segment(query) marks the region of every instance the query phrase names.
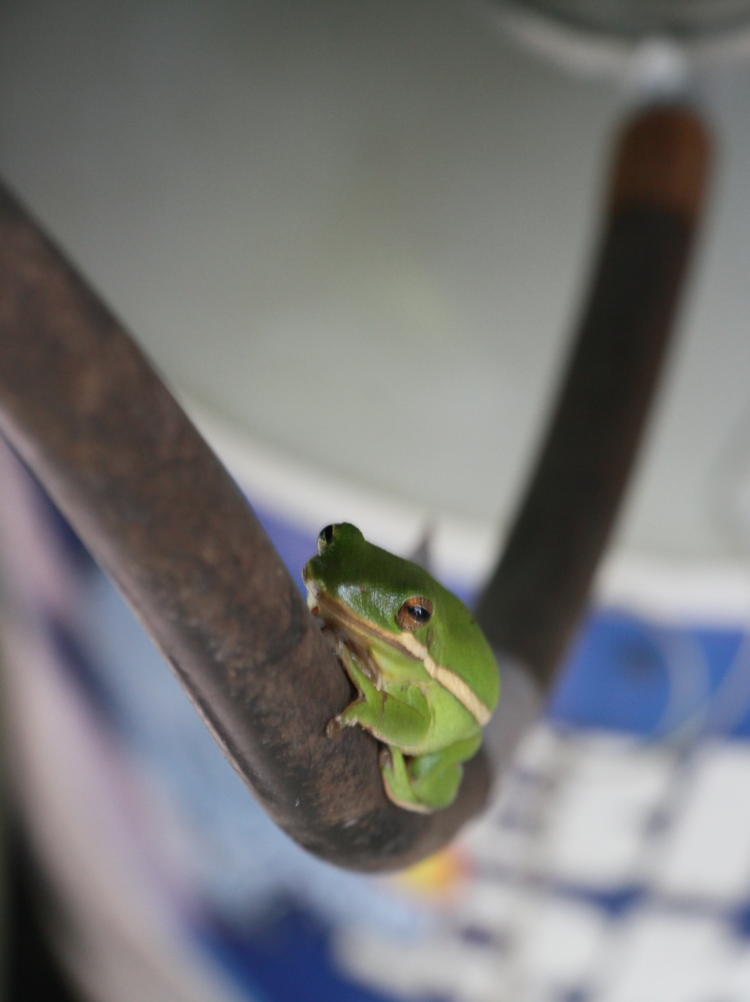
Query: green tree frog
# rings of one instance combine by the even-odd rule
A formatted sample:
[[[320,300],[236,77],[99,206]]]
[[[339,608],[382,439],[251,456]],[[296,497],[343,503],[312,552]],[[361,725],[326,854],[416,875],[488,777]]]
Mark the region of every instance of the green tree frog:
[[[455,799],[462,776],[462,763],[473,756],[481,744],[481,728],[489,719],[499,697],[499,673],[491,648],[466,606],[421,568],[366,541],[360,530],[347,523],[326,526],[318,536],[317,553],[303,568],[310,610],[321,619],[358,696],[328,723],[327,733],[331,736],[343,727],[361,725],[385,745],[380,760],[385,789],[391,800],[405,809],[425,813],[446,807]]]

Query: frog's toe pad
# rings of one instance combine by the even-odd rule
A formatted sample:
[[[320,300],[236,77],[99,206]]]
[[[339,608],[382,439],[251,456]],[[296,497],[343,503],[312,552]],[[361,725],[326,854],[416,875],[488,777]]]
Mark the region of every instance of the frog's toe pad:
[[[343,730],[347,723],[338,715],[329,720],[326,726],[325,733],[328,738],[332,738],[338,735]]]

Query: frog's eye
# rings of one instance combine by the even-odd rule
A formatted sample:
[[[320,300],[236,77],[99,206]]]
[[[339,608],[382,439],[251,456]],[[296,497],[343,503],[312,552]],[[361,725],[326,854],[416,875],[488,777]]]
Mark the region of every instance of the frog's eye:
[[[416,631],[429,622],[433,612],[433,604],[430,599],[422,596],[415,596],[406,600],[400,608],[396,616],[396,621],[400,628],[412,632]]]
[[[334,525],[330,524],[321,529],[317,539],[317,551],[320,556],[332,541],[334,534]]]

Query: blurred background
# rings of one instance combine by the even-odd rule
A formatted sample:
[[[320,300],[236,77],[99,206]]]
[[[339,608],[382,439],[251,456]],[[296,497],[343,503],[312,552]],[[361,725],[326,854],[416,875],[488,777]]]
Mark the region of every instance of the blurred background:
[[[10,837],[31,853],[31,891],[10,889],[10,960],[23,958],[24,906],[40,899],[41,938],[30,940],[37,976],[45,940],[73,998],[103,1000],[452,999],[469,1002],[743,1002],[750,997],[750,649],[750,445],[746,179],[750,170],[748,3],[484,2],[464,0],[66,3],[6,1],[0,10],[0,170],[138,338],[242,485],[295,576],[322,525],[345,517],[376,541],[408,555],[428,533],[430,566],[469,599],[493,564],[543,420],[589,270],[612,134],[645,91],[666,93],[685,84],[704,109],[718,144],[717,166],[677,344],[612,552],[598,577],[596,602],[543,720],[530,734],[488,813],[448,852],[400,878],[376,879],[339,872],[293,847],[255,807],[118,596],[8,453],[0,458]],[[8,998],[36,997],[13,983]]]

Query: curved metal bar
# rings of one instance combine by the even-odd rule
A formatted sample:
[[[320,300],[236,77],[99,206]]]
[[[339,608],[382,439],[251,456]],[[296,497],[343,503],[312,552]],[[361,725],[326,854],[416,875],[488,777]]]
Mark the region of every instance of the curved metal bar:
[[[483,594],[477,614],[496,649],[526,667],[544,689],[549,686],[587,602],[592,578],[615,525],[664,363],[707,183],[712,143],[697,111],[683,104],[663,104],[640,110],[623,128],[616,147],[601,240],[586,301],[537,460],[511,526],[504,553]]]
[[[0,190],[0,430],[40,479],[95,556],[123,590],[232,762],[279,825],[302,845],[326,859],[355,869],[382,870],[405,865],[442,846],[483,803],[488,787],[487,761],[480,755],[468,765],[459,798],[450,809],[426,816],[401,811],[384,799],[375,742],[359,729],[346,730],[335,741],[324,737],[325,724],[349,698],[349,686],[296,589],[240,493],[129,336],[10,195]],[[646,113],[624,134],[607,227],[591,296],[548,439],[498,570],[482,598],[480,617],[500,651],[529,665],[535,677],[546,683],[583,606],[594,566],[605,544],[632,461],[663,352],[702,192],[708,146],[702,126],[688,109],[661,109]]]
[[[448,810],[425,816],[403,811],[385,799],[374,740],[359,729],[349,729],[333,740],[324,735],[326,723],[350,698],[349,682],[323,639],[302,598],[240,492],[127,333],[8,192],[0,191],[0,430],[38,477],[95,557],[117,583],[171,665],[226,754],[276,822],[305,848],[340,865],[367,870],[401,867],[441,847],[482,804],[489,784],[486,760],[472,762],[457,802]]]

